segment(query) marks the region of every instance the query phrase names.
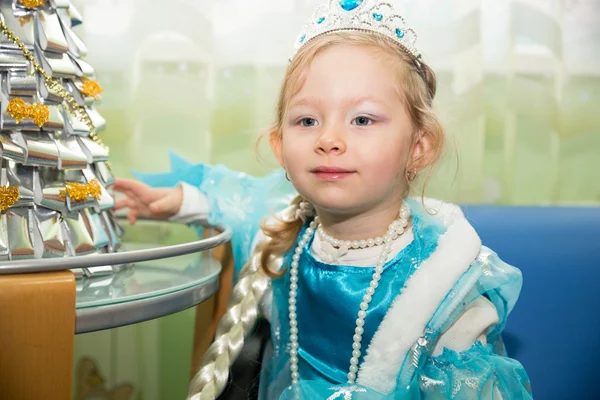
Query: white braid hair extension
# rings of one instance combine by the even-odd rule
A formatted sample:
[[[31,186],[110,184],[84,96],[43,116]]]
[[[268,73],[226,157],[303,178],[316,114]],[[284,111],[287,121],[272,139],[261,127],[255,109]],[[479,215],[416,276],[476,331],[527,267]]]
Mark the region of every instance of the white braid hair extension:
[[[243,346],[245,336],[249,333],[254,326],[258,315],[258,305],[268,287],[270,278],[260,269],[260,253],[256,253],[243,269],[238,282],[233,289],[228,310],[219,322],[214,341],[210,346],[203,358],[201,367],[192,380],[189,387],[188,400],[213,400],[223,391],[228,381],[230,367],[239,354]]]
[[[261,267],[260,263],[262,252],[257,251],[252,256],[248,263],[243,267],[238,280],[232,291],[227,311],[222,318],[217,328],[214,341],[209,347],[203,358],[201,367],[190,383],[187,400],[213,400],[222,393],[228,381],[230,368],[242,349],[245,336],[254,328],[258,315],[258,308],[261,301],[270,284],[270,280]],[[291,205],[280,214],[283,220],[289,221],[299,219],[305,220],[306,216],[311,212],[312,208],[295,198]],[[273,265],[275,261],[273,256],[268,262]]]

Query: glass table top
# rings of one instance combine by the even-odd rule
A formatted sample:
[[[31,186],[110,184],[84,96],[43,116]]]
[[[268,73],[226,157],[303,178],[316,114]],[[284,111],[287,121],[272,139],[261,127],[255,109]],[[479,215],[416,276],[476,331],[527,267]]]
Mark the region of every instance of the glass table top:
[[[140,262],[133,265],[126,266],[120,271],[111,275],[79,279],[77,283],[76,305],[77,309],[110,305],[161,296],[209,283],[217,279],[221,270],[221,264],[208,252],[202,252],[164,259]],[[124,243],[124,247],[132,250],[141,248],[145,246]]]
[[[98,307],[130,302],[161,296],[199,286],[217,280],[221,267],[220,263],[212,255],[212,249],[201,252],[148,261],[138,262],[133,265],[126,265],[118,272],[111,275],[77,279],[76,309],[80,310],[92,307]],[[142,221],[130,226],[126,221],[122,221],[125,233],[123,238],[122,250],[141,250],[199,239],[197,227],[158,221]],[[217,232],[207,227],[208,236],[215,236]]]

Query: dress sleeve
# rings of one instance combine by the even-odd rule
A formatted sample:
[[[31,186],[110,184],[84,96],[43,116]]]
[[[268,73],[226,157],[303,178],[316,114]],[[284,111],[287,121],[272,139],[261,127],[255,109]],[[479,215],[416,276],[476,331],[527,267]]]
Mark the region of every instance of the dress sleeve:
[[[522,365],[516,360],[494,353],[492,345],[487,345],[478,340],[472,347],[464,351],[458,352],[447,348],[438,356],[430,357],[415,378],[418,387],[423,399],[451,399],[470,400],[474,399],[489,400],[496,400],[500,399],[509,400],[532,399],[530,382],[527,374]]]
[[[182,190],[182,202],[177,214],[169,218],[170,221],[188,224],[200,221],[208,221],[209,205],[205,194],[195,187],[185,182],[179,182],[178,185]]]
[[[516,303],[522,284],[522,278],[519,270],[505,263],[490,249],[483,247],[475,263],[482,272],[475,286],[471,292],[472,299],[450,326],[441,334],[432,352],[422,367],[417,371],[410,386],[418,390],[423,399],[478,399],[509,400],[532,399],[530,380],[523,366],[517,360],[507,357],[501,337],[508,315]]]

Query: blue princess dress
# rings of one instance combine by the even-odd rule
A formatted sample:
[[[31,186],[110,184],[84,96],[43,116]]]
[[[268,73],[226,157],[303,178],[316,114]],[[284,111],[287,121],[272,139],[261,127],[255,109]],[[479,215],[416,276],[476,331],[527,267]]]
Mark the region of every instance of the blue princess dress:
[[[323,263],[310,251],[314,236],[306,244],[299,261],[296,302],[298,329],[300,383],[291,387],[288,303],[290,284],[289,273],[273,281],[264,303],[263,312],[270,321],[273,345],[264,356],[260,384],[260,399],[532,399],[530,383],[526,372],[520,363],[506,356],[501,334],[521,289],[522,278],[519,270],[501,261],[493,251],[481,245],[479,237],[456,206],[428,199],[424,201],[409,199],[412,221],[412,241],[387,261],[367,312],[362,339],[362,351],[355,385],[346,385],[359,306],[372,278],[374,267],[359,267]],[[229,170],[223,166],[193,165],[176,160],[180,164],[171,174],[153,175],[137,175],[139,179],[158,186],[183,181],[198,187],[208,202],[208,221],[214,224],[225,223],[235,230],[232,242],[238,270],[251,256],[254,238],[259,236],[259,219],[283,209],[296,194],[280,171],[263,178],[256,178]],[[292,254],[286,254],[280,262],[284,267],[289,266]],[[306,222],[299,237],[303,235],[310,221]]]

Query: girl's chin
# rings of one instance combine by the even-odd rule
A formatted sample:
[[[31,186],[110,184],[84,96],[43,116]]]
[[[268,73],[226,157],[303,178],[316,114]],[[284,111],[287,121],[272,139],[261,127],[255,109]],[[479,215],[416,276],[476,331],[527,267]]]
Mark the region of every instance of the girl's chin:
[[[309,200],[317,210],[334,214],[349,214],[357,212],[368,207],[368,205],[359,201],[354,197],[347,196],[339,197],[339,198],[331,196],[330,197],[320,198]]]

